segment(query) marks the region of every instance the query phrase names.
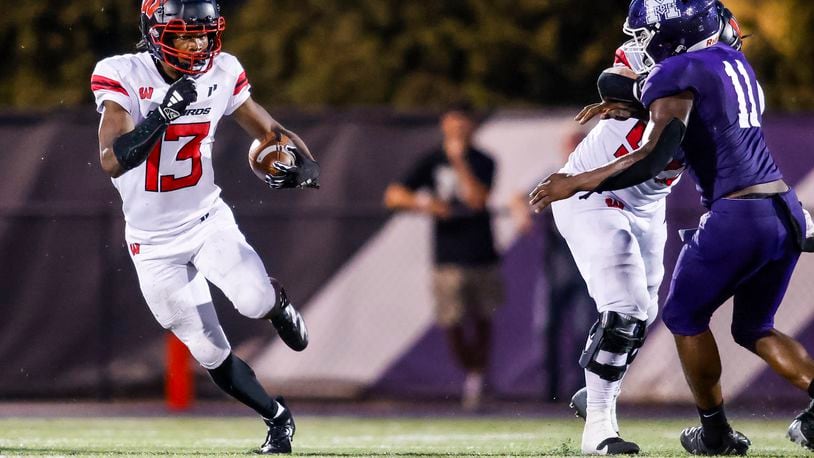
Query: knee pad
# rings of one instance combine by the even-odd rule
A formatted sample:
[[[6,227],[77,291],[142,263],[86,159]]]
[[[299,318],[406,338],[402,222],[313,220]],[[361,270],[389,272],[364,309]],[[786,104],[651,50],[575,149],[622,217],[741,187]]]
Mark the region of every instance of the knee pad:
[[[243,315],[249,318],[258,319],[262,318],[269,314],[275,306],[275,295],[276,286],[274,289],[267,281],[259,284],[246,285],[240,288],[233,299],[233,303],[236,309]]]
[[[186,345],[194,359],[203,367],[207,369],[213,369],[219,367],[231,352],[231,348],[228,342],[224,339],[220,342],[213,341],[203,335],[184,339],[179,336],[179,338]]]
[[[646,321],[636,319],[626,315],[611,311],[601,312],[599,320],[593,326],[589,335],[590,342],[582,354],[579,361],[581,367],[597,375],[601,378],[608,381],[615,381],[620,380],[626,371],[627,367],[634,359],[646,336]],[[600,352],[604,352],[616,355],[625,356],[625,362],[621,365],[614,365],[601,362],[603,358]]]

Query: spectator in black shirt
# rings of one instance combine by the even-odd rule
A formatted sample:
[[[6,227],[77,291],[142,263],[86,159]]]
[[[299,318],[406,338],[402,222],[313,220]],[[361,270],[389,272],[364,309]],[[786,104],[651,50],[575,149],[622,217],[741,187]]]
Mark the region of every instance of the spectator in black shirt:
[[[437,324],[446,330],[448,340],[454,355],[467,374],[463,389],[463,406],[470,410],[478,409],[483,388],[483,375],[487,366],[492,334],[492,313],[502,302],[502,291],[497,254],[494,247],[489,210],[486,206],[495,173],[495,163],[491,158],[470,144],[477,124],[469,107],[461,105],[450,108],[442,115],[440,123],[443,139],[441,147],[422,158],[400,182],[390,184],[385,193],[385,204],[390,209],[422,212],[434,217],[434,259],[435,265],[433,277]],[[471,332],[467,332],[467,324],[471,321]]]

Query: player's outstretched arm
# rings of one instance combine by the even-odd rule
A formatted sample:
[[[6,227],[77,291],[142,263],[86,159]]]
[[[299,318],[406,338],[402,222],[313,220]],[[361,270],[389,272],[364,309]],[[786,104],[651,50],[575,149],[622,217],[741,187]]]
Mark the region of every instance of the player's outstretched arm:
[[[628,155],[619,158],[599,168],[587,172],[571,175],[555,173],[536,186],[530,195],[530,205],[538,212],[555,201],[565,199],[580,191],[603,191],[621,189],[641,183],[657,175],[669,162],[680,145],[693,105],[693,95],[689,91],[657,100],[650,105],[650,120],[646,128],[641,148]]]
[[[303,154],[312,161],[317,161],[301,138],[293,132],[286,129],[269,114],[268,111],[256,102],[250,97],[233,113],[238,124],[253,138],[260,140],[266,138],[272,134],[283,134],[290,138],[299,152]]]
[[[114,141],[124,134],[134,130],[135,124],[130,114],[122,107],[118,103],[111,101],[105,101],[100,123],[99,132],[100,161],[103,170],[110,176],[115,178],[123,174],[125,170],[121,165],[116,157],[113,148]]]
[[[237,122],[250,136],[261,141],[273,135],[284,135],[290,138],[296,148],[292,151],[297,157],[295,166],[276,166],[283,174],[275,178],[269,184],[274,188],[308,187],[319,188],[320,167],[313,155],[300,137],[293,132],[286,129],[269,114],[264,108],[250,97],[233,113]]]

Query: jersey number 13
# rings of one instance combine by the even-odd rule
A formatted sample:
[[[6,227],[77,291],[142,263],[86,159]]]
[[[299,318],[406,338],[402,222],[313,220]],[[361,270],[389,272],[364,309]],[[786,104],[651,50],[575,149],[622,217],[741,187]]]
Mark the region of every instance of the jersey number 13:
[[[145,190],[149,192],[169,192],[195,186],[199,181],[202,175],[201,142],[208,136],[210,129],[210,122],[204,123],[180,124],[169,124],[162,141],[158,142],[151,152],[147,160]],[[188,175],[180,177],[173,175],[159,175],[162,147],[165,142],[176,142],[184,138],[190,138],[178,151],[175,161],[191,161],[191,169]]]

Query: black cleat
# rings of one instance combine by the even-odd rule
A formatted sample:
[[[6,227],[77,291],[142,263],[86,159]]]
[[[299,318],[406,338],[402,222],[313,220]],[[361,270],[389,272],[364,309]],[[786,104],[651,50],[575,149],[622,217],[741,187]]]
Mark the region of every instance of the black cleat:
[[[574,409],[576,416],[585,420],[587,416],[587,387],[583,387],[573,394],[570,404],[569,403],[570,408]]]
[[[291,443],[295,434],[296,428],[292,415],[283,398],[278,396],[275,400],[286,409],[280,416],[272,420],[264,420],[268,428],[267,436],[264,443],[256,453],[261,454],[290,454],[292,451]]]
[[[599,454],[608,455],[617,455],[638,454],[640,450],[639,446],[632,442],[626,441],[620,437],[614,437],[602,441],[596,448]]]
[[[704,434],[702,426],[694,426],[696,427],[685,428],[680,435],[680,442],[684,449],[689,453],[695,455],[746,455],[751,442],[746,436],[739,432],[731,430],[725,434],[720,446],[714,448],[707,445],[703,440]]]
[[[814,451],[814,400],[813,400],[806,410],[797,415],[789,427],[787,434],[790,440],[795,443]]]
[[[281,339],[292,349],[299,352],[304,350],[308,344],[308,334],[306,326],[302,317],[289,300],[282,285],[275,278],[269,278],[277,295],[275,307],[268,318],[276,329]]]

